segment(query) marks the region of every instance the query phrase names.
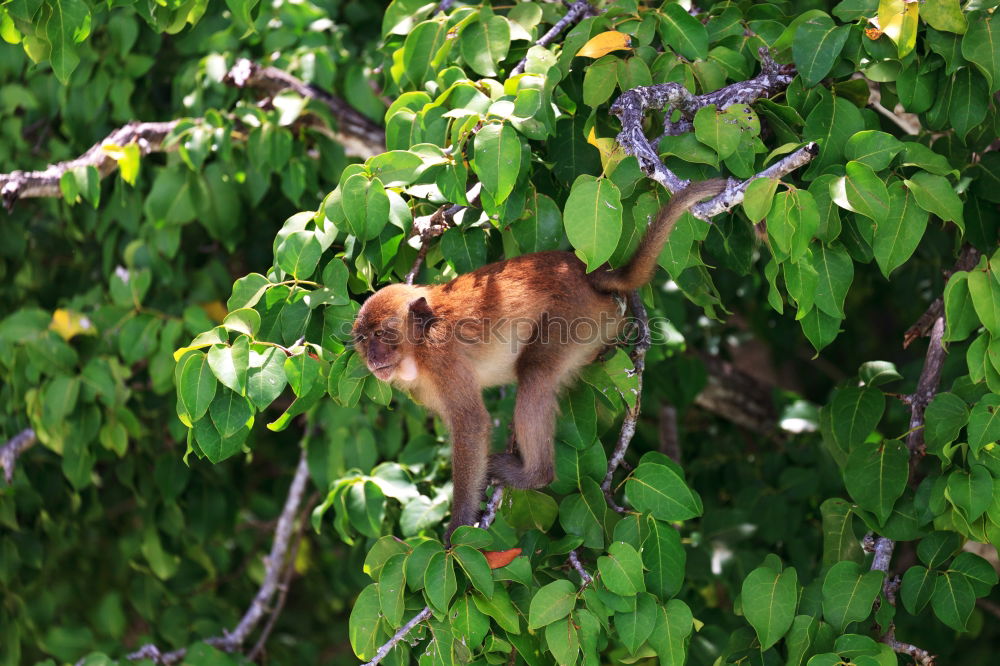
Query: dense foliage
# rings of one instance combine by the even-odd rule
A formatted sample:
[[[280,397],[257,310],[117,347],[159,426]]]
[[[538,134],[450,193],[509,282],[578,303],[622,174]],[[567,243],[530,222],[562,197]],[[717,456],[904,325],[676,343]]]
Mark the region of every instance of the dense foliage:
[[[1000,42],[991,29],[995,2],[952,0],[661,4],[632,2],[467,4],[337,2],[8,0],[0,8],[0,171],[31,170],[77,158],[113,130],[135,120],[170,123],[163,137],[99,147],[118,169],[80,161],[58,171],[50,194],[0,190],[11,212],[0,215],[0,442],[29,430],[39,444],[10,459],[11,482],[0,481],[0,663],[121,661],[145,643],[186,651],[187,664],[233,664],[261,652],[246,645],[199,644],[236,626],[261,583],[281,567],[293,582],[264,631],[266,659],[280,664],[366,661],[418,612],[426,615],[383,663],[586,663],[885,665],[938,655],[940,663],[988,663],[999,635],[994,597],[1000,524],[1000,272],[998,263]],[[659,260],[664,271],[642,292],[654,343],[644,357],[625,346],[588,367],[560,402],[556,482],[538,491],[507,491],[490,529],[461,528],[447,551],[440,541],[451,495],[447,431],[421,407],[369,374],[350,346],[350,324],[366,294],[419,268],[417,282],[440,282],[495,260],[547,249],[572,249],[592,268],[627,260],[672,183],[721,175],[732,179],[721,215],[683,218]],[[670,82],[687,87],[666,114],[648,108],[643,128],[663,162],[638,162],[633,140],[615,141],[625,114],[615,100],[628,90]],[[263,561],[302,446],[310,479],[286,562]],[[242,57],[283,70],[313,87],[239,90],[231,71]],[[623,419],[633,417],[638,394],[642,409],[634,438],[607,494],[601,488]],[[487,390],[495,449],[506,445],[515,389]],[[384,144],[350,131],[327,92],[384,128]],[[793,65],[742,95],[774,62]],[[522,552],[500,567],[496,550]]]

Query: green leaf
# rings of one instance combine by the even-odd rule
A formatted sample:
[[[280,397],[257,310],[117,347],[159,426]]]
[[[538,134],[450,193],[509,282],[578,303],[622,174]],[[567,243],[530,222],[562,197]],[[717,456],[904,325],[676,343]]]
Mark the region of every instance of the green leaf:
[[[977,269],[968,274],[967,282],[973,306],[980,320],[993,337],[1000,337],[1000,283],[993,273]]]
[[[485,264],[488,252],[486,235],[479,229],[465,230],[455,227],[445,231],[441,239],[441,251],[445,258],[455,269],[459,274],[469,272]]]
[[[281,394],[287,382],[283,365],[285,356],[283,352],[274,347],[265,347],[257,345],[252,345],[249,354],[249,368],[247,378],[247,396],[258,410],[263,410]]]
[[[688,639],[694,629],[694,620],[690,608],[682,601],[678,599],[671,599],[665,606],[660,608],[658,621],[648,640],[651,646],[656,652],[662,666],[683,666],[686,662]]]
[[[646,572],[644,576],[646,588],[661,599],[667,599],[677,594],[682,587],[685,575],[686,555],[678,531],[667,523],[656,520],[652,515],[646,515],[645,520],[647,534],[642,544],[642,559]]]
[[[930,534],[920,541],[917,548],[917,554],[919,558],[926,566],[931,568],[938,567],[950,558],[961,545],[962,541],[961,537],[955,532],[937,531]]]
[[[876,172],[887,168],[897,154],[907,146],[892,135],[876,130],[866,130],[857,133],[848,140],[845,147],[845,157],[849,160],[858,162],[866,165]]]
[[[982,397],[972,409],[969,415],[968,428],[968,435],[969,445],[973,452],[977,453],[988,444],[1000,440],[1000,395],[990,393]]]
[[[252,338],[260,328],[261,320],[260,314],[255,310],[251,308],[241,308],[228,313],[223,322],[223,326],[228,330],[241,333]]]
[[[960,228],[964,229],[963,204],[946,178],[923,171],[919,171],[909,179],[904,181],[905,185],[913,194],[918,205],[925,210],[936,215],[943,220],[955,222]]]
[[[510,634],[520,634],[519,615],[512,603],[505,587],[501,586],[496,586],[493,597],[488,599],[477,593],[473,593],[473,600],[480,611],[494,619],[500,627]],[[568,581],[560,581],[569,584],[571,588],[573,584]],[[549,609],[540,608],[540,613]],[[560,595],[548,593],[555,597]]]
[[[563,618],[545,626],[545,635],[546,643],[552,656],[560,666],[571,666],[577,664],[580,648],[580,642],[576,626],[570,618]]]
[[[494,202],[498,205],[505,201],[512,191],[518,179],[522,158],[522,146],[516,130],[508,123],[492,123],[483,127],[476,135],[474,141],[474,169],[485,189],[492,195]]]
[[[241,395],[245,395],[248,369],[249,365],[249,338],[242,334],[231,346],[221,345],[214,345],[209,349],[207,357],[208,363],[214,375],[223,385]]]
[[[621,232],[622,218],[622,209],[620,193],[617,187],[608,180],[582,174],[574,183],[565,206],[563,216],[567,235],[574,248],[582,255],[586,262],[588,271],[593,270],[609,259],[613,253]]]
[[[980,13],[970,24],[961,42],[961,51],[964,58],[976,65],[986,78],[989,83],[989,89],[990,95],[1000,89],[1000,34],[993,32],[992,20],[994,16],[990,14]]]
[[[953,393],[945,392],[936,395],[926,408],[924,417],[925,421],[924,439],[930,451],[942,450],[945,445],[949,444],[957,438],[961,430],[969,420],[970,413],[965,401]],[[996,425],[998,437],[1000,435],[1000,421]]]
[[[907,447],[899,440],[884,440],[880,446],[867,443],[856,446],[851,450],[844,472],[844,479],[847,490],[860,506],[875,513],[880,523],[884,524],[888,518],[896,501],[902,494],[905,489],[909,473],[909,457]]]
[[[216,428],[224,439],[230,438],[246,426],[252,415],[252,409],[246,398],[235,392],[225,389],[217,393],[210,406],[210,412],[212,420]]]
[[[257,273],[251,273],[239,279],[234,283],[232,295],[227,302],[227,309],[231,311],[241,308],[251,308],[256,305],[265,292],[271,284],[269,280],[264,276]]]
[[[970,274],[964,271],[957,271],[949,278],[944,291],[944,301],[946,328],[943,341],[959,341],[964,340],[982,324],[976,312],[969,289],[968,279]]]
[[[849,26],[837,26],[826,14],[811,18],[800,25],[795,33],[792,49],[793,59],[806,87],[816,86],[829,72],[837,60],[849,34]]]
[[[857,161],[850,161],[846,165],[845,193],[851,209],[879,223],[889,207],[889,195],[885,184],[868,165]]]
[[[998,574],[991,564],[985,558],[970,552],[963,552],[956,556],[950,565],[949,570],[963,574],[972,585],[976,597],[986,597],[998,581]]]
[[[438,551],[433,554],[428,561],[424,577],[424,594],[430,606],[440,613],[446,613],[451,599],[457,590],[457,583],[452,556],[442,551]]]
[[[760,130],[760,123],[755,114],[748,106],[741,104],[733,104],[722,110],[717,109],[715,105],[704,106],[696,112],[694,120],[695,135],[700,142],[714,149],[721,160],[735,153],[744,137],[756,136]]]
[[[929,216],[927,212],[918,206],[912,193],[901,183],[897,181],[891,184],[888,189],[888,214],[883,213],[876,226],[873,247],[875,258],[884,276],[888,278],[893,270],[907,261],[912,255],[924,234]]]
[[[773,205],[773,199],[779,182],[778,178],[754,178],[747,187],[742,204],[747,217],[754,223],[761,221],[768,213]]]
[[[842,448],[847,451],[851,451],[873,431],[881,419],[885,406],[885,397],[881,390],[871,387],[848,387],[836,391],[831,404],[831,414],[834,435]]]
[[[969,473],[959,469],[954,469],[949,473],[945,493],[946,497],[961,511],[965,519],[970,523],[975,521],[986,512],[993,500],[993,479],[987,468],[978,464],[972,464]]]
[[[637,595],[634,610],[623,612],[617,612],[614,617],[615,628],[619,637],[631,654],[635,654],[651,635],[659,618],[659,608],[655,597],[648,593],[642,592]]]
[[[370,180],[364,173],[353,173],[340,184],[342,210],[346,219],[346,227],[351,234],[364,241],[377,238],[388,222],[390,209],[390,202],[379,179]]]
[[[445,47],[449,26],[442,18],[423,22],[414,27],[405,38],[402,56],[403,65],[407,77],[416,87],[422,87],[425,80],[433,76],[432,62],[439,51]]]
[[[832,624],[835,630],[842,633],[851,622],[865,619],[871,613],[872,605],[882,586],[883,572],[877,570],[864,572],[856,562],[844,561],[833,565],[827,572],[822,585],[822,603],[824,618]]]
[[[701,499],[672,468],[656,463],[641,463],[626,482],[626,493],[629,502],[639,511],[648,512],[658,520],[669,521],[684,520],[701,515],[703,508]]]
[[[672,3],[663,7],[659,16],[659,27],[664,43],[689,60],[705,60],[708,56],[708,35],[705,25],[696,18],[692,16],[680,5]]]
[[[458,599],[452,606],[449,613],[453,629],[467,647],[474,650],[482,644],[483,640],[489,632],[490,626],[489,618],[477,608],[471,596],[467,594]]]
[[[381,641],[380,622],[381,607],[377,585],[371,584],[362,590],[354,602],[349,621],[349,639],[355,654],[360,660],[368,660],[374,657]]]
[[[285,237],[279,245],[275,257],[276,263],[281,270],[297,279],[307,279],[314,272],[322,253],[322,248],[314,231],[295,231]]]
[[[949,627],[959,632],[966,631],[969,618],[975,605],[975,594],[972,584],[965,575],[955,572],[944,572],[937,577],[931,599],[931,605],[936,616]]]
[[[193,433],[200,449],[214,465],[234,455],[241,450],[242,445],[249,433],[249,428],[245,427],[239,430],[233,435],[229,437],[222,437],[212,419],[202,419],[194,423]]]
[[[900,591],[900,595],[904,606],[910,614],[915,615],[921,611],[931,599],[936,582],[937,573],[919,565],[909,567],[903,576]]]
[[[762,650],[766,650],[776,643],[790,628],[794,617],[798,599],[798,590],[797,575],[794,568],[789,568],[780,573],[768,567],[759,567],[751,572],[743,581],[741,594],[743,613],[749,623],[755,628]]]
[[[850,503],[840,498],[830,498],[821,503],[820,510],[822,518],[823,542],[823,553],[822,562],[824,567],[831,566],[840,561],[854,561],[860,563],[863,557],[863,553],[853,529],[853,512]]]
[[[642,561],[637,551],[629,544],[622,542],[615,542],[609,546],[608,555],[599,557],[597,562],[602,582],[611,592],[624,596],[632,596],[645,591],[645,586],[642,569]]]
[[[183,365],[180,374],[178,389],[179,398],[192,421],[197,421],[203,417],[212,403],[216,393],[217,383],[205,354],[195,352],[187,355],[182,361]]]
[[[844,303],[854,277],[854,263],[845,249],[839,243],[832,246],[817,244],[812,252],[811,263],[818,276],[816,287],[815,300],[816,307],[824,313],[839,320],[844,318]]]
[[[510,44],[511,38],[508,20],[502,16],[492,15],[488,17],[482,15],[480,20],[469,24],[462,32],[459,38],[460,49],[463,58],[475,72],[483,76],[492,77],[497,74],[497,65],[506,57]]]
[[[807,180],[815,177],[832,165],[842,163],[844,148],[849,138],[856,133],[865,129],[864,122],[860,112],[856,106],[843,97],[827,96],[819,101],[808,114],[803,131],[802,140],[807,141],[813,140],[819,142],[821,146],[820,154],[811,162],[805,174]]]
[[[569,615],[576,603],[577,591],[574,585],[568,580],[562,579],[551,582],[544,586],[532,597],[529,609],[528,620],[528,629],[536,629],[548,625]]]
[[[377,590],[381,610],[384,617],[391,627],[396,628],[400,627],[405,610],[405,594],[406,590],[405,577],[405,571],[406,553],[397,553],[389,558],[381,568],[379,573]]]
[[[491,569],[483,553],[469,546],[459,545],[454,547],[454,556],[475,588],[487,598],[493,597],[494,583]]]
[[[90,33],[91,15],[87,4],[81,0],[59,0],[48,5],[51,13],[44,27],[45,34],[51,48],[49,58],[53,72],[63,85],[68,84],[70,76],[80,62],[76,49],[76,44],[85,40]]]
[[[969,132],[982,123],[987,116],[989,101],[988,82],[979,72],[970,67],[963,67],[956,72],[953,80],[952,95],[949,111],[949,119],[958,137],[964,141]]]

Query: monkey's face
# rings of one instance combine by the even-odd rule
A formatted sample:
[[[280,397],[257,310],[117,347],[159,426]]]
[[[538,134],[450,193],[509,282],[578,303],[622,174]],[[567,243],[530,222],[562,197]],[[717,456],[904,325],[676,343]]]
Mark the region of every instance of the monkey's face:
[[[389,382],[396,380],[410,381],[415,378],[415,367],[411,352],[412,342],[406,339],[406,328],[409,299],[412,295],[406,285],[392,285],[377,292],[369,298],[359,312],[352,329],[355,349],[361,355],[370,371],[380,380]]]

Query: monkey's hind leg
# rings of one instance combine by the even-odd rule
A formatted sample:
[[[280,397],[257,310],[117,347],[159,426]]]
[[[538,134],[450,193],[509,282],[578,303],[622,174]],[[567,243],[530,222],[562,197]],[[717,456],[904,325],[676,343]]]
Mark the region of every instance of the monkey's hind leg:
[[[489,475],[504,485],[523,489],[544,487],[554,479],[553,446],[555,416],[558,409],[557,394],[560,383],[560,373],[551,367],[554,359],[545,358],[545,349],[536,347],[525,350],[518,362],[518,384],[514,418],[514,425],[517,453],[498,453],[490,456]]]

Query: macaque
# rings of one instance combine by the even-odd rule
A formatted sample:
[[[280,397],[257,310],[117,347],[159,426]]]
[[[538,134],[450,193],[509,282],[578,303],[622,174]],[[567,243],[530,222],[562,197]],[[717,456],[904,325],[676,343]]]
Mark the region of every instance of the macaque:
[[[588,275],[584,264],[570,251],[552,251],[533,253],[490,264],[440,285],[393,284],[380,289],[363,304],[353,326],[355,347],[374,376],[406,391],[441,417],[452,436],[453,504],[445,542],[458,526],[476,524],[488,480],[519,489],[546,487],[554,477],[553,444],[558,393],[587,364],[617,339],[623,319],[621,295],[652,281],[657,265],[657,258],[678,218],[696,202],[721,192],[726,184],[721,179],[694,183],[675,194],[654,219],[628,264],[616,269],[601,267]],[[513,421],[516,453],[489,453],[491,420],[482,400],[482,388],[516,382],[518,386]]]

